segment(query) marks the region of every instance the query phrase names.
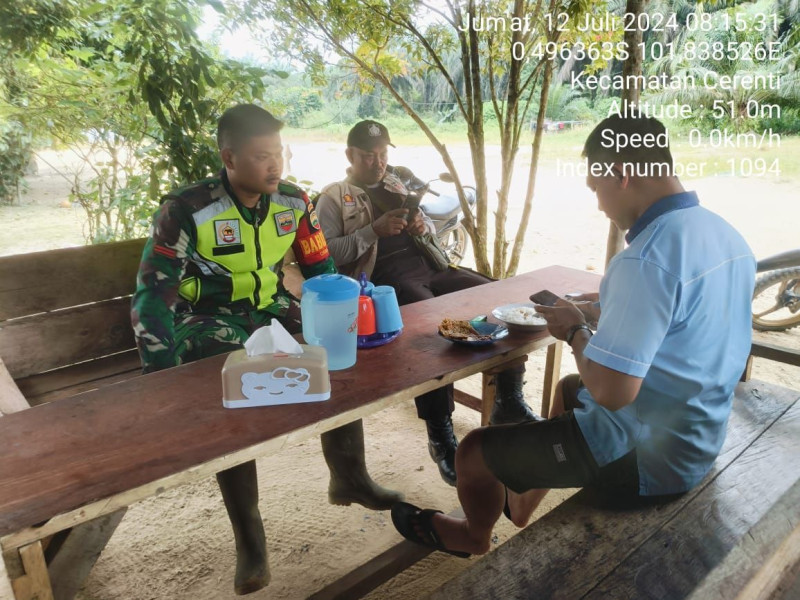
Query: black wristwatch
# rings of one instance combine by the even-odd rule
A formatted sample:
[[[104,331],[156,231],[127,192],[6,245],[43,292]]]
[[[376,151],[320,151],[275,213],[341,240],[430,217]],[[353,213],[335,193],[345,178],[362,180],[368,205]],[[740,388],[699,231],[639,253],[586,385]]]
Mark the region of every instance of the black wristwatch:
[[[581,323],[571,326],[567,332],[565,340],[567,344],[571,346],[573,340],[577,332],[581,330],[587,330],[592,336],[593,333],[590,327],[585,323]]]

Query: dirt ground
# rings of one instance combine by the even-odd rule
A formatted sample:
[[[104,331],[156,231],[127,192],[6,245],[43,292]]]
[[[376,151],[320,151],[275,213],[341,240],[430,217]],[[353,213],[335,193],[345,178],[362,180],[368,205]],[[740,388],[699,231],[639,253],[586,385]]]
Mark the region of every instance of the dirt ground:
[[[79,595],[80,600],[132,600],[167,599],[219,600],[233,597],[232,582],[235,560],[232,534],[216,484],[212,478],[172,490],[131,507]],[[399,541],[387,512],[373,512],[356,505],[348,507],[329,506],[326,496],[328,474],[317,439],[311,439],[258,461],[261,497],[260,507],[268,537],[272,580],[267,589],[249,596],[254,599],[301,599],[313,593]],[[555,263],[602,273],[608,224],[580,178],[559,177],[554,171],[541,170],[537,184],[534,215],[529,226],[519,273]],[[455,490],[443,483],[427,453],[424,422],[417,419],[410,401],[365,419],[368,468],[375,479],[384,485],[403,491],[411,502],[448,511],[458,506]],[[708,178],[683,182],[700,193],[701,203],[725,217],[744,234],[758,258],[796,247],[800,181],[732,178]],[[0,217],[6,232],[0,239],[0,256],[82,244],[82,210],[66,202],[69,186],[52,168],[63,164],[65,157],[45,151],[20,206],[0,206]],[[373,592],[368,598],[389,600],[421,598],[468,565],[467,561],[436,553]],[[341,178],[346,164],[341,148],[330,143],[292,144],[292,173],[321,185]],[[442,168],[438,155],[428,146],[393,149],[392,163],[408,165],[421,177],[433,178]],[[800,369],[756,359],[754,377],[800,389]],[[540,406],[544,353],[530,356],[525,396],[534,408]],[[459,438],[480,423],[478,414],[458,405],[453,419]],[[509,222],[518,222],[525,182],[521,176],[514,186]],[[800,347],[800,330],[766,336],[774,343]],[[495,532],[498,545],[514,533],[515,528],[502,518]],[[573,491],[552,492],[537,514],[543,514]],[[458,164],[469,160],[467,146],[451,148]],[[479,380],[472,378],[457,387],[479,395]],[[565,353],[561,373],[574,372],[571,354]],[[489,153],[490,164],[499,151],[494,147]]]

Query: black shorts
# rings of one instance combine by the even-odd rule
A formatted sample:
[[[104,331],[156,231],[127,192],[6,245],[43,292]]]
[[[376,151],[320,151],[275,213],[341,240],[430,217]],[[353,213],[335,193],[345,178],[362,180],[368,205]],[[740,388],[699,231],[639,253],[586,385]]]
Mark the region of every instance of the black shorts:
[[[495,476],[511,490],[520,493],[533,489],[592,487],[605,494],[612,494],[619,499],[637,497],[639,488],[638,470],[635,450],[603,467],[598,466],[581,432],[572,410],[581,406],[577,396],[581,381],[575,376],[565,378],[562,388],[566,413],[549,420],[489,427],[483,430],[482,449],[484,459]]]

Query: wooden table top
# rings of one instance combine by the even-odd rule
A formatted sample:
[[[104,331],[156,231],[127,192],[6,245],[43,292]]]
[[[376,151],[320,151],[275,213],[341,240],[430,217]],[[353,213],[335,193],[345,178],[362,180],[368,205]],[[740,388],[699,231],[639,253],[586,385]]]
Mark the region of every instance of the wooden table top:
[[[444,317],[469,318],[508,303],[527,301],[530,294],[545,287],[557,293],[598,290],[600,278],[594,274],[561,267],[551,267],[403,307],[404,332],[397,340],[383,347],[359,351],[356,365],[344,371],[331,371],[331,400],[317,403],[231,410],[223,408],[220,371],[226,356],[222,355],[139,377],[3,417],[0,422],[3,456],[0,462],[0,537],[19,532],[11,542],[21,545],[80,522],[86,521],[174,486],[187,483],[370,414],[395,403],[533,351],[553,342],[546,331],[533,334],[514,333],[492,345],[477,347],[456,346],[437,335],[437,325]],[[27,529],[52,518],[45,526]]]

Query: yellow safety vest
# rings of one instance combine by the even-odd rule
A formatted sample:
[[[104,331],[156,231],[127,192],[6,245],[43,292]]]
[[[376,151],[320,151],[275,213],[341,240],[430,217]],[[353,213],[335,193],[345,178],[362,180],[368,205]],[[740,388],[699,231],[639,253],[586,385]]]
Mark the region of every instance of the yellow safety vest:
[[[260,309],[270,305],[277,290],[278,274],[284,256],[293,243],[298,224],[306,211],[305,200],[275,192],[270,198],[269,210],[262,222],[248,223],[236,203],[226,194],[193,214],[197,237],[195,253],[190,258],[193,273],[182,280],[178,294],[193,304],[211,301],[221,305],[228,305],[232,302],[247,301],[255,308]]]

